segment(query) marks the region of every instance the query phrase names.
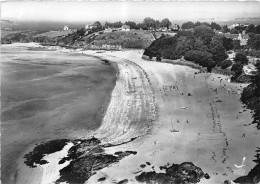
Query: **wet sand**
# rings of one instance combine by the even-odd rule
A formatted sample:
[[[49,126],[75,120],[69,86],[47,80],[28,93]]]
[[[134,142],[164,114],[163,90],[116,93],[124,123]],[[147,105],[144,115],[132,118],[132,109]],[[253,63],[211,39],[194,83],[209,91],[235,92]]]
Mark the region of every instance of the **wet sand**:
[[[110,94],[114,87],[116,78],[116,71],[114,67],[103,64],[99,59],[80,54],[70,53],[63,53],[56,51],[32,50],[28,50],[24,47],[1,46],[2,51],[1,56],[1,76],[2,80],[1,89],[2,96],[1,101],[2,108],[1,121],[2,134],[1,135],[1,159],[2,183],[28,183],[33,182],[40,183],[41,173],[41,169],[29,168],[23,164],[23,156],[38,143],[56,139],[68,138],[87,137],[101,125],[101,121],[107,106],[110,100]]]

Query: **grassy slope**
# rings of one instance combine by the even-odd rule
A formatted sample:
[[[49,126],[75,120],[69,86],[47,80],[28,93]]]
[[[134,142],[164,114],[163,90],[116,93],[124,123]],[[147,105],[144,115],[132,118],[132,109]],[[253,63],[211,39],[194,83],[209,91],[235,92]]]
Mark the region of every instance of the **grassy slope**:
[[[104,33],[95,37],[94,42],[93,40],[94,45],[100,46],[105,44],[110,45],[120,45],[125,48],[145,48],[149,46],[152,42],[154,39],[151,33],[149,32],[137,30],[132,30],[134,31],[118,31],[106,33]]]
[[[25,42],[32,41],[44,43],[48,43],[52,44],[57,43],[61,45],[71,46],[72,44],[76,47],[83,47],[88,44],[92,44],[96,46],[109,45],[119,45],[125,48],[146,48],[154,41],[154,37],[150,32],[138,30],[124,31],[118,31],[106,33],[103,33],[99,35],[91,34],[80,39],[75,42],[74,41],[75,34],[70,30],[68,31],[52,31],[39,34],[36,33],[32,34],[22,34],[18,35],[17,33],[11,34],[5,34],[5,37],[13,42],[20,42],[22,38]]]
[[[40,34],[35,35],[35,37],[40,37],[44,36],[50,38],[58,37],[63,36],[67,36],[68,34],[72,34],[73,32],[72,30],[69,30],[65,31],[53,31],[47,32]]]

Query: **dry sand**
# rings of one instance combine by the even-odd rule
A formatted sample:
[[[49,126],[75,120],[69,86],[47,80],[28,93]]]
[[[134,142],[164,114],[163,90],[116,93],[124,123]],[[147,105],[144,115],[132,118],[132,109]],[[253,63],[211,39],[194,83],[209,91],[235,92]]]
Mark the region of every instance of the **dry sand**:
[[[227,179],[232,180],[239,177],[233,174],[234,164],[241,165],[242,158],[246,156],[245,169],[247,174],[254,166],[253,157],[255,153],[255,148],[260,145],[256,141],[259,136],[259,132],[254,125],[249,125],[252,120],[250,111],[245,111],[239,100],[242,89],[246,85],[228,83],[228,77],[215,74],[193,74],[198,71],[189,67],[141,60],[142,50],[129,50],[113,52],[78,51],[104,58],[117,63],[119,72],[116,85],[113,91],[111,100],[101,126],[93,135],[101,139],[103,143],[112,143],[117,144],[129,142],[118,146],[106,148],[107,153],[128,150],[137,151],[137,154],[126,157],[118,163],[99,171],[85,183],[96,183],[100,177],[106,177],[105,183],[114,183],[127,178],[130,183],[136,183],[135,177],[138,171],[150,171],[163,172],[158,168],[168,163],[180,164],[187,161],[192,162],[210,176],[210,180],[202,179],[200,183],[222,183]],[[151,165],[141,169],[139,164],[144,164],[149,161]],[[45,174],[52,171],[45,168]],[[137,139],[131,141],[132,137]]]
[[[104,57],[119,64],[119,69],[123,68],[116,85],[119,85],[121,80],[136,84],[138,91],[141,88],[146,88],[149,82],[152,93],[142,99],[152,104],[151,96],[155,98],[155,105],[158,105],[158,112],[152,110],[153,116],[158,115],[158,119],[154,122],[152,122],[152,126],[146,125],[149,130],[141,137],[127,144],[106,149],[108,153],[112,153],[116,150],[132,150],[137,151],[138,155],[126,157],[120,163],[104,169],[89,179],[88,183],[96,183],[98,178],[104,176],[108,178],[104,183],[129,179],[130,182],[135,183],[134,177],[136,172],[142,170],[139,165],[149,161],[152,165],[145,168],[143,171],[153,171],[152,166],[159,172],[159,167],[168,163],[174,163],[179,164],[186,161],[192,162],[212,177],[208,180],[202,178],[201,183],[222,183],[227,179],[232,180],[238,177],[233,172],[235,168],[234,164],[240,164],[244,155],[246,158],[245,169],[247,174],[255,165],[253,161],[256,147],[260,145],[257,141],[259,133],[254,125],[249,125],[252,120],[250,111],[244,111],[243,106],[239,100],[242,89],[247,85],[228,83],[228,77],[215,74],[193,74],[198,71],[188,67],[156,62],[141,60],[142,51],[138,50],[132,51],[125,51],[96,53],[93,51],[86,51],[87,54],[93,53],[98,56]],[[137,109],[148,108],[137,102],[134,96],[127,96],[127,86],[123,85],[119,91],[114,89],[110,106],[104,119],[103,126],[100,128],[106,130],[107,139],[112,138],[114,142],[123,140],[123,135],[119,133],[125,128],[128,139],[134,137],[135,133],[132,129],[131,122],[135,121],[135,116],[127,116],[133,111],[118,111],[114,112],[118,107],[113,106],[114,101],[118,104],[123,104],[120,109],[126,108],[130,102]],[[123,116],[128,118],[118,120],[108,121],[106,120],[119,116]],[[140,74],[147,76],[145,78],[135,75],[138,69]],[[121,95],[120,100],[116,99],[117,95]],[[174,129],[180,132],[172,132],[171,129]],[[128,67],[122,67],[127,63]],[[111,112],[115,113],[111,118]],[[147,81],[144,84],[140,81]],[[192,96],[187,96],[189,92]],[[137,65],[141,67],[135,67]]]

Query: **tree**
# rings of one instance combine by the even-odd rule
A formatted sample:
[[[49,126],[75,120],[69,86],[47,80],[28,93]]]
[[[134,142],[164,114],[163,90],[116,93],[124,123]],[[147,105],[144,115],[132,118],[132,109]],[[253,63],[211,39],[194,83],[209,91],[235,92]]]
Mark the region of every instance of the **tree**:
[[[195,27],[193,26],[195,26],[193,22],[190,21],[188,22],[183,23],[181,28],[184,29],[190,29]]]
[[[241,52],[240,52],[236,53],[236,54],[234,59],[235,63],[239,63],[243,65],[246,64],[248,64],[248,60],[245,54]]]
[[[257,60],[257,63],[255,64],[257,71],[255,74],[256,75],[253,75],[251,79],[252,79],[252,85],[253,83],[256,87],[256,88],[255,92],[256,96],[260,97],[260,60]]]
[[[241,49],[241,47],[240,40],[233,40],[234,45],[234,49]]]
[[[236,29],[231,29],[230,32],[232,34],[239,34],[239,31]]]
[[[123,25],[121,21],[117,22],[111,23],[106,22],[105,25],[106,29],[108,27],[119,28],[123,26],[121,25]]]
[[[98,21],[97,21],[92,24],[98,28],[96,29],[98,29],[102,28],[102,24]]]
[[[257,25],[256,28],[256,34],[260,34],[260,25]]]
[[[176,52],[178,55],[182,56],[187,52],[193,49],[193,44],[194,46],[193,40],[188,38],[184,36],[180,36],[177,41]]]
[[[207,64],[206,68],[207,66],[207,71],[211,73],[212,69],[213,68],[217,65],[216,64],[212,59],[208,59],[207,62]]]
[[[201,26],[202,25],[210,27],[210,24],[206,22],[201,22],[197,21],[194,25],[194,27]]]
[[[225,69],[232,65],[232,61],[230,60],[225,60],[221,62],[220,65],[222,69]]]
[[[193,61],[198,64],[204,67],[207,67],[209,72],[212,68],[215,67],[215,63],[212,59],[212,55],[209,53],[205,51],[200,51],[192,50],[188,52],[184,55],[184,59],[188,60],[189,61]]]
[[[159,20],[156,20],[155,22],[155,26],[156,28],[160,28],[161,26],[161,24]]]
[[[221,30],[221,26],[215,22],[211,22],[210,27],[213,29],[217,30]]]
[[[214,33],[212,29],[211,28],[211,27],[203,25],[195,27],[194,32],[195,37],[200,37],[203,42],[205,45],[209,45],[211,40],[214,35]]]
[[[120,21],[118,22],[113,23],[116,25],[114,26],[118,28],[122,27],[123,23]]]
[[[230,31],[227,25],[224,25],[222,29],[222,32],[225,33],[231,32]]]
[[[143,21],[143,23],[146,27],[151,28],[155,28],[155,20],[149,17],[146,17]]]
[[[156,57],[156,61],[161,61],[161,56],[158,54]]]
[[[235,73],[235,75],[236,77],[242,74],[243,70],[243,65],[240,63],[237,63],[233,64],[233,65],[231,69],[231,71],[234,71]]]
[[[109,27],[109,23],[107,22],[106,21],[104,27],[107,28]]]
[[[212,59],[216,62],[217,65],[219,65],[221,61],[225,60],[228,56],[226,53],[225,47],[223,45],[222,41],[222,37],[218,36],[214,36],[212,39],[212,41],[210,43],[209,49],[211,54],[213,55]]]
[[[126,25],[130,26],[130,29],[136,29],[136,23],[132,21],[126,21],[125,24]]]
[[[249,38],[247,44],[249,48],[253,49],[260,50],[260,35],[251,33],[247,34],[249,35]]]
[[[166,18],[162,20],[161,23],[162,28],[163,27],[167,27],[168,30],[171,25],[171,23],[168,18]]]
[[[86,32],[87,31],[83,28],[79,29],[78,28],[76,34],[81,37],[82,36],[84,36]]]
[[[204,51],[207,50],[207,46],[203,43],[202,39],[199,37],[200,38],[196,38],[194,44],[194,50]]]
[[[233,39],[229,38],[227,38],[223,36],[222,39],[223,46],[225,47],[226,51],[230,50],[234,48],[234,44]]]
[[[250,24],[246,29],[246,33],[256,33],[256,29],[254,25],[252,24]]]

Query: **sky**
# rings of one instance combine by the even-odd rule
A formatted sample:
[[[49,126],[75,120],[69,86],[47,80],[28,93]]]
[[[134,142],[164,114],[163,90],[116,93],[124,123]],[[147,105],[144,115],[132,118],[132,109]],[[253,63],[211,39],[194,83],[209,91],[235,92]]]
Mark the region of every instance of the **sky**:
[[[1,19],[7,18],[19,21],[54,21],[77,22],[106,21],[125,21],[130,20],[140,22],[146,17],[151,17],[157,20],[161,20],[164,18],[168,18],[171,20],[197,20],[203,18],[213,18],[216,20],[229,20],[242,17],[260,17],[260,2],[254,1],[185,1],[181,0],[177,1],[176,0],[168,1],[142,1],[138,0],[130,1],[72,1],[46,1],[4,1],[1,5]]]

